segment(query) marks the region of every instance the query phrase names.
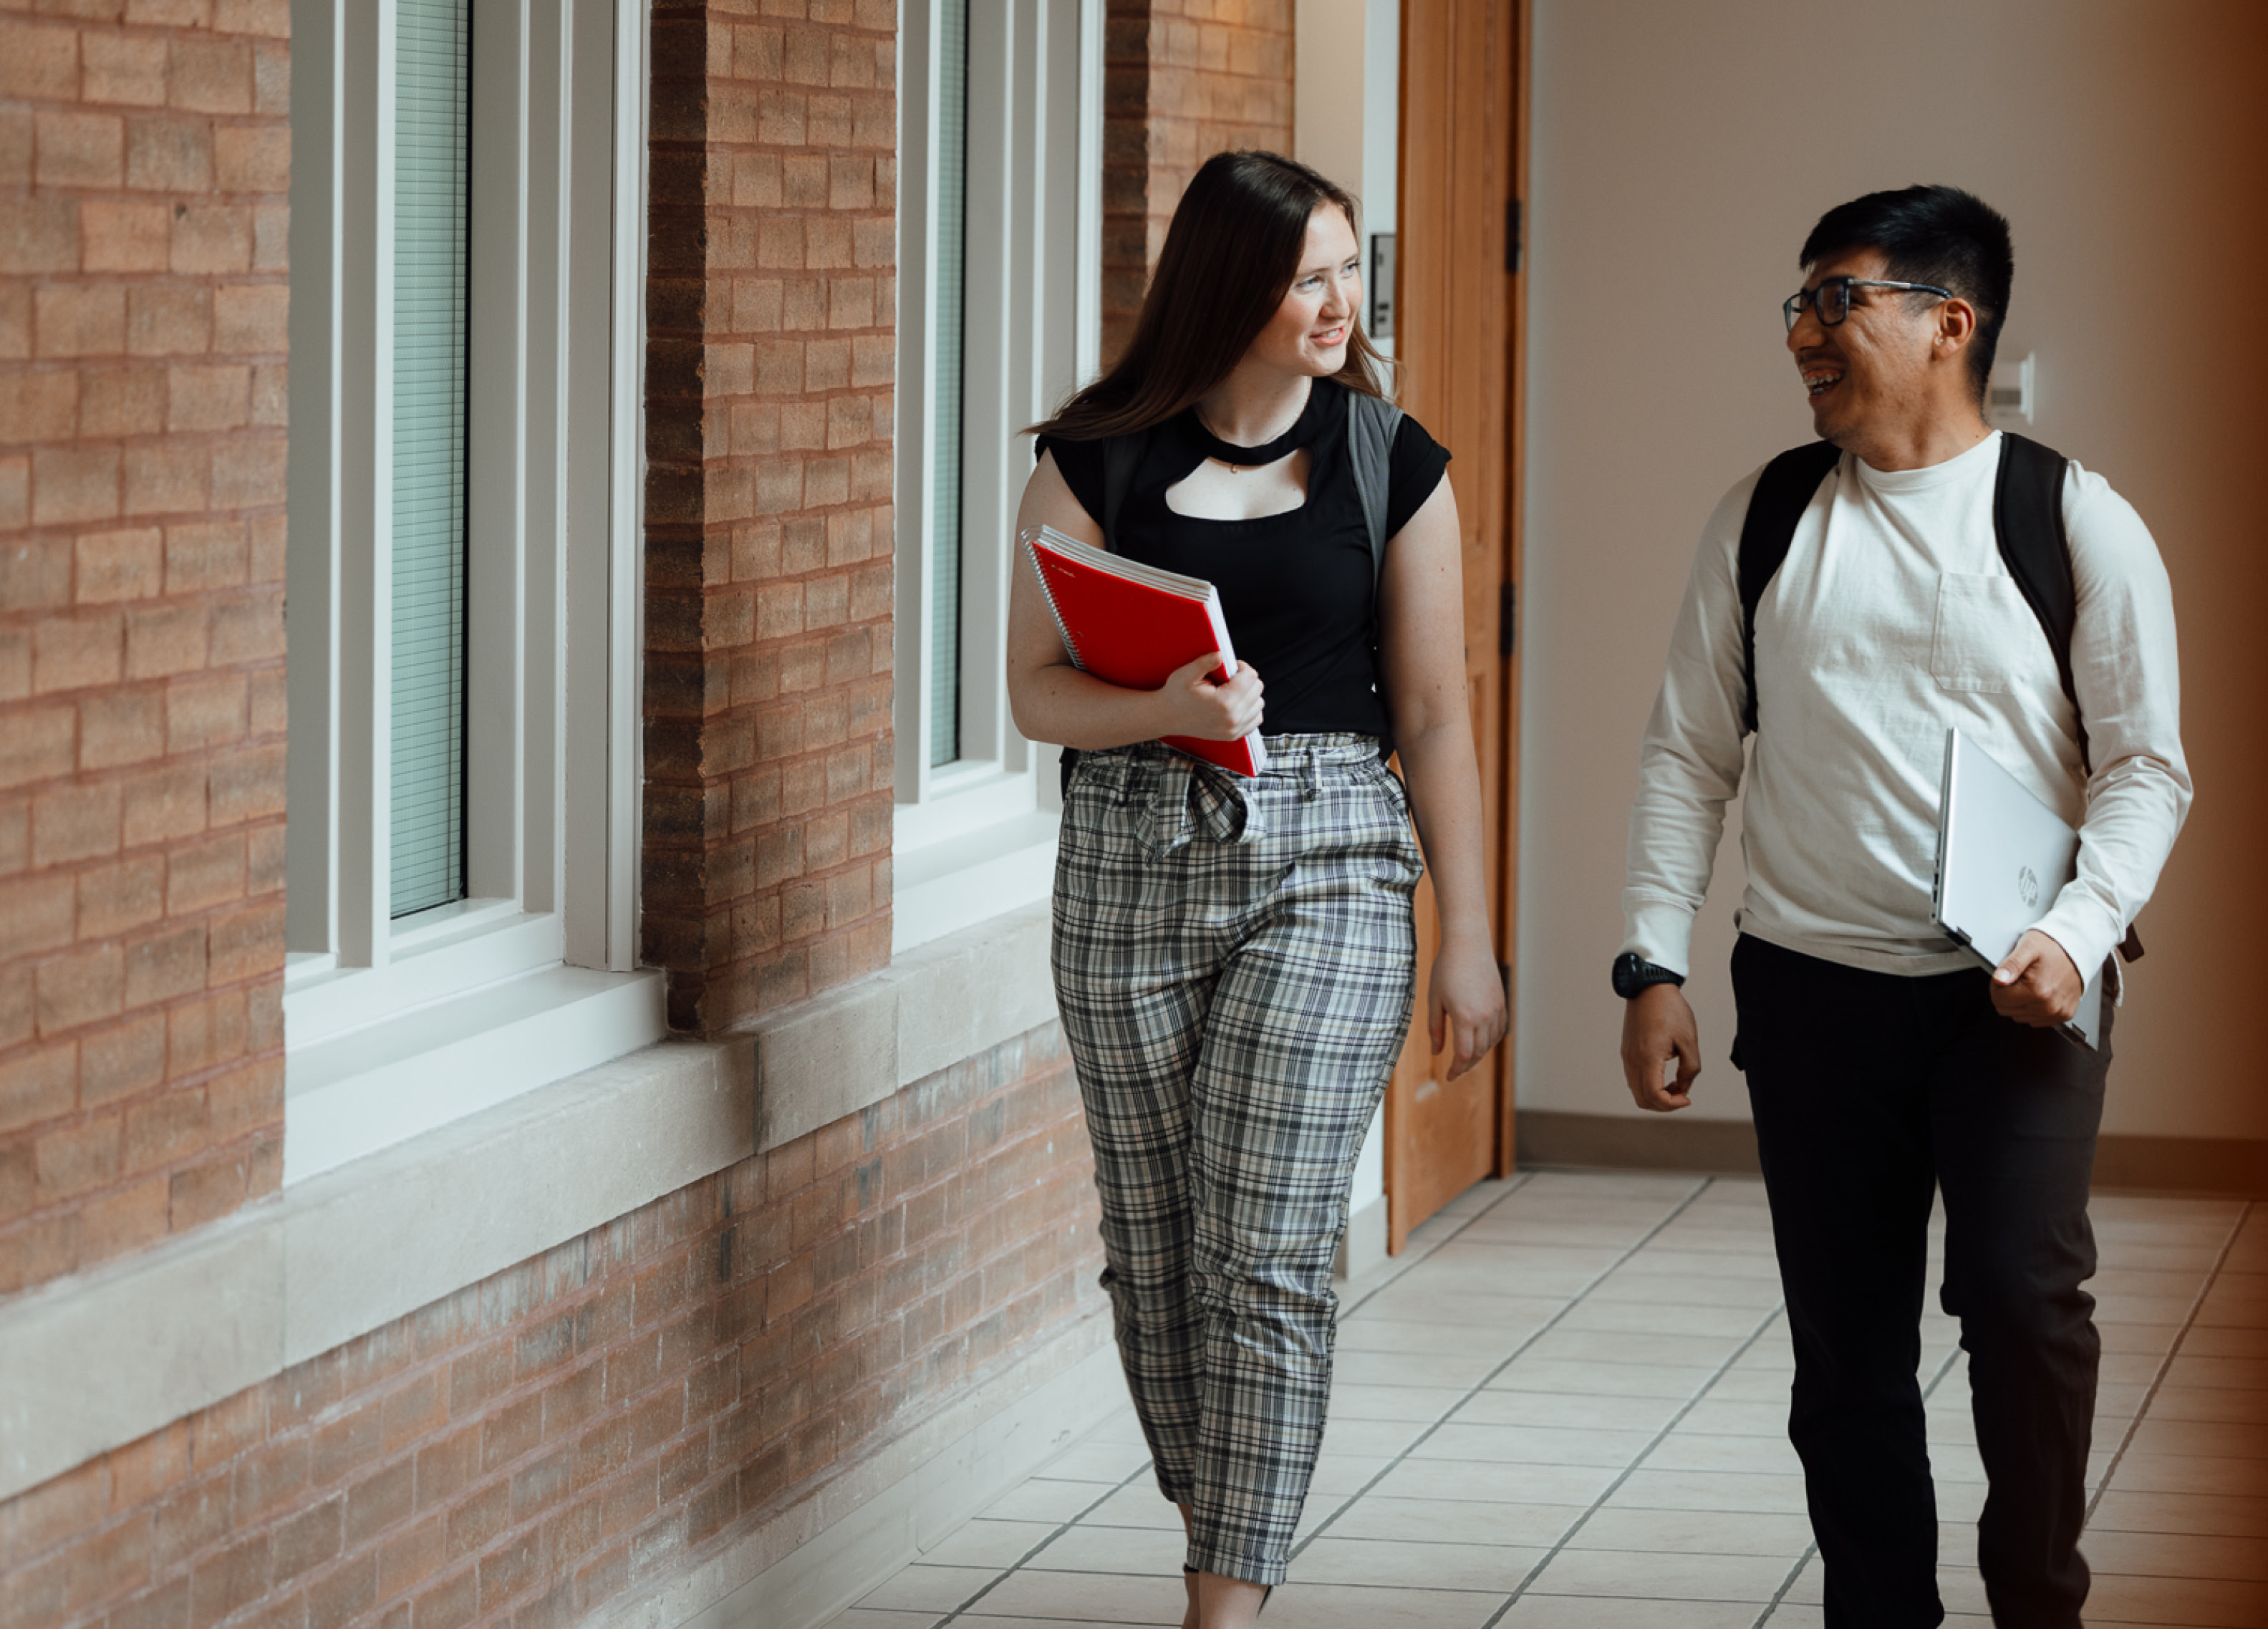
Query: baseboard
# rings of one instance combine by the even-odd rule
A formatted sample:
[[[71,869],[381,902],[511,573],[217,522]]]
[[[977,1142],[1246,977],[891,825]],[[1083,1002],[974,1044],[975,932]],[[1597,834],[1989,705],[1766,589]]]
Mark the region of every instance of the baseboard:
[[[1573,1167],[1682,1171],[1755,1176],[1761,1174],[1753,1128],[1747,1120],[1699,1119],[1646,1115],[1610,1115],[1521,1109],[1515,1114],[1517,1162],[1521,1167]]]
[[[1388,1213],[1386,1198],[1382,1193],[1366,1205],[1350,1212],[1347,1229],[1339,1247],[1334,1266],[1334,1279],[1343,1281],[1361,1276],[1388,1260]]]
[[[971,1395],[880,1450],[658,1589],[600,1610],[594,1621],[608,1629],[811,1629],[831,1619],[878,1582],[932,1548],[987,1504],[1026,1478],[1124,1402],[1124,1387],[1107,1317],[1092,1316],[981,1386]]]
[[[2093,1185],[2095,1189],[2183,1194],[2268,1197],[2268,1139],[2211,1139],[2106,1134],[2098,1139]]]
[[[1679,1171],[1754,1176],[1760,1173],[1753,1127],[1747,1122],[1520,1109],[1515,1117],[1520,1164],[1523,1167],[1565,1167]],[[2108,1133],[2098,1139],[2094,1180],[2095,1189],[2192,1195],[2268,1196],[2268,1139],[2181,1138]]]

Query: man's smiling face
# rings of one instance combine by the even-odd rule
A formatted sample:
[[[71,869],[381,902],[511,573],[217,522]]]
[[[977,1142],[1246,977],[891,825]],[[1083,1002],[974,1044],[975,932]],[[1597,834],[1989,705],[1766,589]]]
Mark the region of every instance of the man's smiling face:
[[[1851,437],[1911,408],[1922,391],[1935,329],[1930,313],[1936,302],[1889,289],[1853,289],[1846,321],[1830,328],[1821,324],[1815,306],[1808,304],[1786,340],[1812,405],[1815,434],[1846,446]],[[1883,253],[1871,247],[1844,253],[1810,269],[1804,285],[1808,291],[1831,278],[1884,279],[1889,276]]]

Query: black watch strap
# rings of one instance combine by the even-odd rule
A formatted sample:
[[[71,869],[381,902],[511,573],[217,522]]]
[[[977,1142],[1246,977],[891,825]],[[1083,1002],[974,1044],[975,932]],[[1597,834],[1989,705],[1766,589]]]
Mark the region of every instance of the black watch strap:
[[[1644,959],[1634,952],[1625,952],[1616,957],[1613,965],[1612,979],[1615,994],[1625,999],[1633,998],[1646,988],[1662,984],[1683,986],[1684,976]]]

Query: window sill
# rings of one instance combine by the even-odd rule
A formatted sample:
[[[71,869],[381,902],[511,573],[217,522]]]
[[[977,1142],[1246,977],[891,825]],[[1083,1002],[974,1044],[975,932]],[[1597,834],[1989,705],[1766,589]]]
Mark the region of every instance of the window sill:
[[[287,1051],[284,1183],[291,1186],[659,1041],[666,1034],[663,974],[652,970],[622,974],[557,966],[506,979]]]
[[[339,967],[335,955],[296,953],[286,957],[284,999],[290,1044],[297,1048],[379,1023],[403,1012],[510,977],[557,965],[564,949],[562,925],[556,913],[520,911],[510,900],[470,900],[405,918],[390,925],[387,963],[383,968]]]
[[[896,955],[968,929],[992,918],[1042,903],[1051,896],[1060,816],[1037,809],[898,853],[893,859],[893,955]]]

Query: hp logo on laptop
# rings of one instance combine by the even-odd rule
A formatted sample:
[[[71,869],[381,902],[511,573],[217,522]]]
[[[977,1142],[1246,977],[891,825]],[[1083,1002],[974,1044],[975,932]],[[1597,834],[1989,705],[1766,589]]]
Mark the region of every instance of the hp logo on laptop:
[[[2016,880],[2017,891],[2024,905],[2029,908],[2036,905],[2039,896],[2039,885],[2036,874],[2029,866],[2020,866]]]

